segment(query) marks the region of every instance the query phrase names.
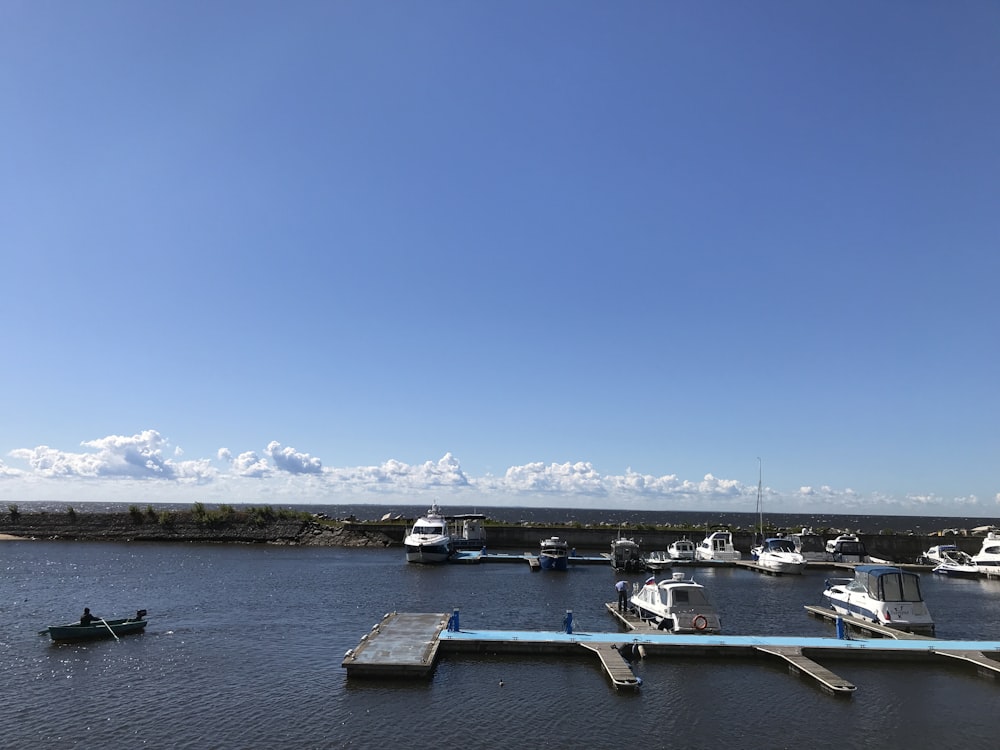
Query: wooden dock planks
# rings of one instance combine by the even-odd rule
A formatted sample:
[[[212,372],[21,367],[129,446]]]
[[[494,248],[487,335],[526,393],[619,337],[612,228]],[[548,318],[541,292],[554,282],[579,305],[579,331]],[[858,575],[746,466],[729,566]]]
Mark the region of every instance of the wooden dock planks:
[[[809,658],[803,655],[801,648],[793,647],[757,646],[758,651],[780,657],[788,663],[790,671],[805,674],[820,683],[821,687],[832,694],[843,695],[852,693],[856,690],[856,686]]]
[[[449,615],[441,613],[420,613],[402,614],[394,612],[388,614],[365,635],[357,647],[347,652],[342,664],[351,676],[429,676],[433,670],[440,641],[440,633],[447,627]]]
[[[1000,675],[1000,662],[989,657],[981,651],[973,650],[962,650],[946,649],[944,650],[935,650],[934,653],[944,656],[968,662],[976,665],[979,674],[986,677],[995,678]]]
[[[601,643],[581,643],[582,646],[598,655],[606,672],[616,688],[637,688],[641,685],[641,681],[633,672],[629,663],[620,652],[617,644]]]

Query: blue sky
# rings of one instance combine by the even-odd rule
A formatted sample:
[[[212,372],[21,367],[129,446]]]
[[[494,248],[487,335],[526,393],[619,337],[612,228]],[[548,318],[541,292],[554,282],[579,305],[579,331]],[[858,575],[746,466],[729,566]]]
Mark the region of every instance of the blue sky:
[[[0,381],[0,500],[322,503],[394,502],[754,511],[760,457],[769,509],[992,517],[1000,501],[1000,351],[1000,6],[992,2],[813,2],[737,2],[6,2],[0,9],[0,311],[4,342]]]

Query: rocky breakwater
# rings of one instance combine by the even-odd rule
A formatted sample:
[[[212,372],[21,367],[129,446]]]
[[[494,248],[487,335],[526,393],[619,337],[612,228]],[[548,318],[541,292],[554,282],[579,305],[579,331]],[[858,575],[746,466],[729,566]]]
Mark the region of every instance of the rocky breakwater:
[[[61,513],[21,513],[15,509],[0,516],[0,533],[21,538],[87,541],[238,543],[264,543],[290,545],[358,547],[384,547],[392,544],[392,540],[380,531],[352,528],[338,522],[313,518],[309,514],[274,511],[268,508],[225,509],[221,511],[208,511],[198,506],[192,511],[157,511],[151,506],[142,511],[134,508],[127,513],[98,513],[78,512],[71,508]]]

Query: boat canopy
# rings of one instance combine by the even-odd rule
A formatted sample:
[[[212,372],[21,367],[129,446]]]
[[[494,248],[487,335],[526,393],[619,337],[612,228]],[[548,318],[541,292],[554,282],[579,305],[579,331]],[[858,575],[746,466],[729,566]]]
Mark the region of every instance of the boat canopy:
[[[855,578],[854,585],[867,591],[869,596],[880,601],[895,602],[919,602],[923,601],[920,590],[919,576],[914,573],[904,571],[898,568],[883,566],[860,565],[855,568]]]

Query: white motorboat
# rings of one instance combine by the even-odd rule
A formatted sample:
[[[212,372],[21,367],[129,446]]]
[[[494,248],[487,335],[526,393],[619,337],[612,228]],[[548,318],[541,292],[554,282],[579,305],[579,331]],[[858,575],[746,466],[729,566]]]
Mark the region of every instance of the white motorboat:
[[[696,559],[705,561],[726,562],[738,561],[742,559],[742,555],[733,545],[732,533],[727,530],[718,530],[708,534],[700,543],[696,549]]]
[[[932,562],[935,566],[932,572],[938,574],[955,577],[970,578],[976,578],[980,576],[980,571],[978,565],[969,554],[961,550],[955,545],[939,545],[930,548],[924,557]]]
[[[904,631],[934,636],[935,625],[921,595],[919,575],[896,567],[864,564],[856,566],[854,578],[828,578],[823,595],[830,607],[840,614],[852,616]]]
[[[813,532],[811,529],[803,528],[800,533],[795,533],[788,535],[795,547],[795,551],[802,555],[807,561],[824,562],[828,562],[833,561],[833,554],[827,551],[824,541],[820,535]]]
[[[675,561],[666,551],[653,551],[644,557],[643,560],[646,568],[655,572],[671,567]]]
[[[554,536],[540,541],[540,548],[539,561],[541,569],[566,571],[568,567],[568,542],[560,537]]]
[[[982,541],[982,545],[979,553],[972,557],[978,568],[982,573],[994,575],[1000,574],[1000,533],[995,530],[990,530]]]
[[[686,538],[682,538],[671,543],[667,548],[667,554],[671,559],[679,561],[689,561],[695,559],[695,544],[690,540]]]
[[[795,550],[794,542],[787,538],[767,538],[761,545],[753,549],[752,553],[758,566],[780,573],[789,574],[802,574],[806,567],[807,563],[805,558]]]
[[[757,499],[757,508],[761,543],[751,549],[751,556],[758,566],[777,573],[790,574],[801,574],[806,566],[806,559],[795,550],[794,542],[784,537],[765,537],[762,507],[762,471],[759,475]]]
[[[435,503],[425,516],[419,517],[403,540],[407,562],[420,563],[442,563],[447,561],[453,552],[452,542],[446,518],[442,515]]]
[[[684,578],[684,573],[675,572],[671,578],[657,582],[652,576],[641,587],[634,583],[634,590],[630,600],[630,606],[641,619],[654,623],[658,629],[679,633],[715,634],[721,632],[721,625],[717,612],[707,598],[704,587],[692,580]]]
[[[860,540],[856,534],[847,533],[845,534],[841,534],[834,538],[827,541],[826,544],[826,551],[831,554],[835,553],[837,545],[840,544],[850,542],[859,542]]]
[[[621,536],[611,542],[611,563],[615,570],[629,572],[642,571],[646,567],[641,557],[640,545],[633,539]]]

